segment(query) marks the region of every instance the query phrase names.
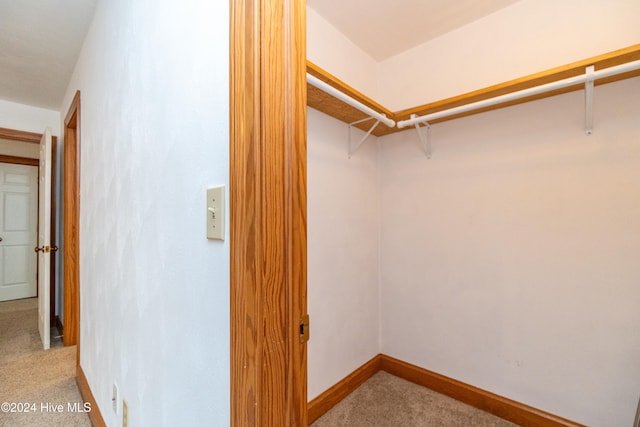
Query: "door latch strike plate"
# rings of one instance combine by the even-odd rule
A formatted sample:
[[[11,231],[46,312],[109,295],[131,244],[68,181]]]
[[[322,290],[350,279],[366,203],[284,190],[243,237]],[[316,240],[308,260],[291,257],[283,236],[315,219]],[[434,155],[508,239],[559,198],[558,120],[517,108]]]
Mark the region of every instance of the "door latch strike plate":
[[[309,338],[309,316],[308,314],[303,316],[300,320],[299,325],[299,342],[302,343],[308,342]]]

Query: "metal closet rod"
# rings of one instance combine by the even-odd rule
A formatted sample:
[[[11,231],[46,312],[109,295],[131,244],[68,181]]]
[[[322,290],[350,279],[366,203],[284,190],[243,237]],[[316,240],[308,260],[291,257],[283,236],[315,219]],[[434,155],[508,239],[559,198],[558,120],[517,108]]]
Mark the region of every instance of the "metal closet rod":
[[[308,73],[306,75],[306,81],[310,84],[323,91],[339,99],[375,119],[383,123],[389,127],[393,128],[396,124],[394,120],[390,119],[384,114],[378,112],[345,94],[337,89],[314,76]]]
[[[483,108],[496,105],[531,96],[599,79],[640,69],[640,60],[631,62],[611,67],[569,78],[534,87],[484,100],[457,107],[397,122],[397,128],[403,128],[408,127],[442,118]]]

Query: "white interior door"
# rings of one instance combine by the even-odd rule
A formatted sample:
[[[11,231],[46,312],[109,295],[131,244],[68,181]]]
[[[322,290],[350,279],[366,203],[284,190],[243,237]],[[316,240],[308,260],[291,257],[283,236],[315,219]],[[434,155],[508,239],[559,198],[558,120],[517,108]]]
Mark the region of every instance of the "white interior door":
[[[36,263],[33,252],[33,248],[37,241],[37,205],[38,169],[34,166],[0,163],[0,301],[36,297]]]
[[[50,345],[50,256],[51,195],[52,145],[51,132],[48,127],[43,134],[40,145],[39,180],[39,208],[38,245],[36,248],[38,255],[38,294],[39,330],[44,349],[49,349]]]

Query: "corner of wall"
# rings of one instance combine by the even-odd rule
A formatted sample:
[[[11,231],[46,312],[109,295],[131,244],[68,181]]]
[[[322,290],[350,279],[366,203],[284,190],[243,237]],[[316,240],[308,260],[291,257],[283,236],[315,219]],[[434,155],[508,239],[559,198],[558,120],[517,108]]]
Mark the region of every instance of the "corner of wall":
[[[307,5],[307,59],[326,70],[357,90],[365,94],[375,100],[379,95],[378,90],[377,62],[325,19]]]

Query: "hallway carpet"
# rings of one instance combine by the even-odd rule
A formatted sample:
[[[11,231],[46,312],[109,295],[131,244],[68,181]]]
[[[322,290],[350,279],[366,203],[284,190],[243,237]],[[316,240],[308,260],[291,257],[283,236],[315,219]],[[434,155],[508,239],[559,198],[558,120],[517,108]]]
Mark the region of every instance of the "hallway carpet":
[[[37,323],[37,298],[0,302],[0,406],[0,426],[15,427],[25,426],[34,427],[82,427],[91,425],[86,413],[78,411],[84,409],[82,400],[75,381],[76,347],[62,347],[59,341],[52,340],[52,348],[47,351],[42,350]]]
[[[335,427],[339,426],[360,427],[429,427],[433,426],[450,427],[465,427],[514,426],[514,424],[423,387],[382,371],[377,373],[352,393],[312,424],[312,427]]]

